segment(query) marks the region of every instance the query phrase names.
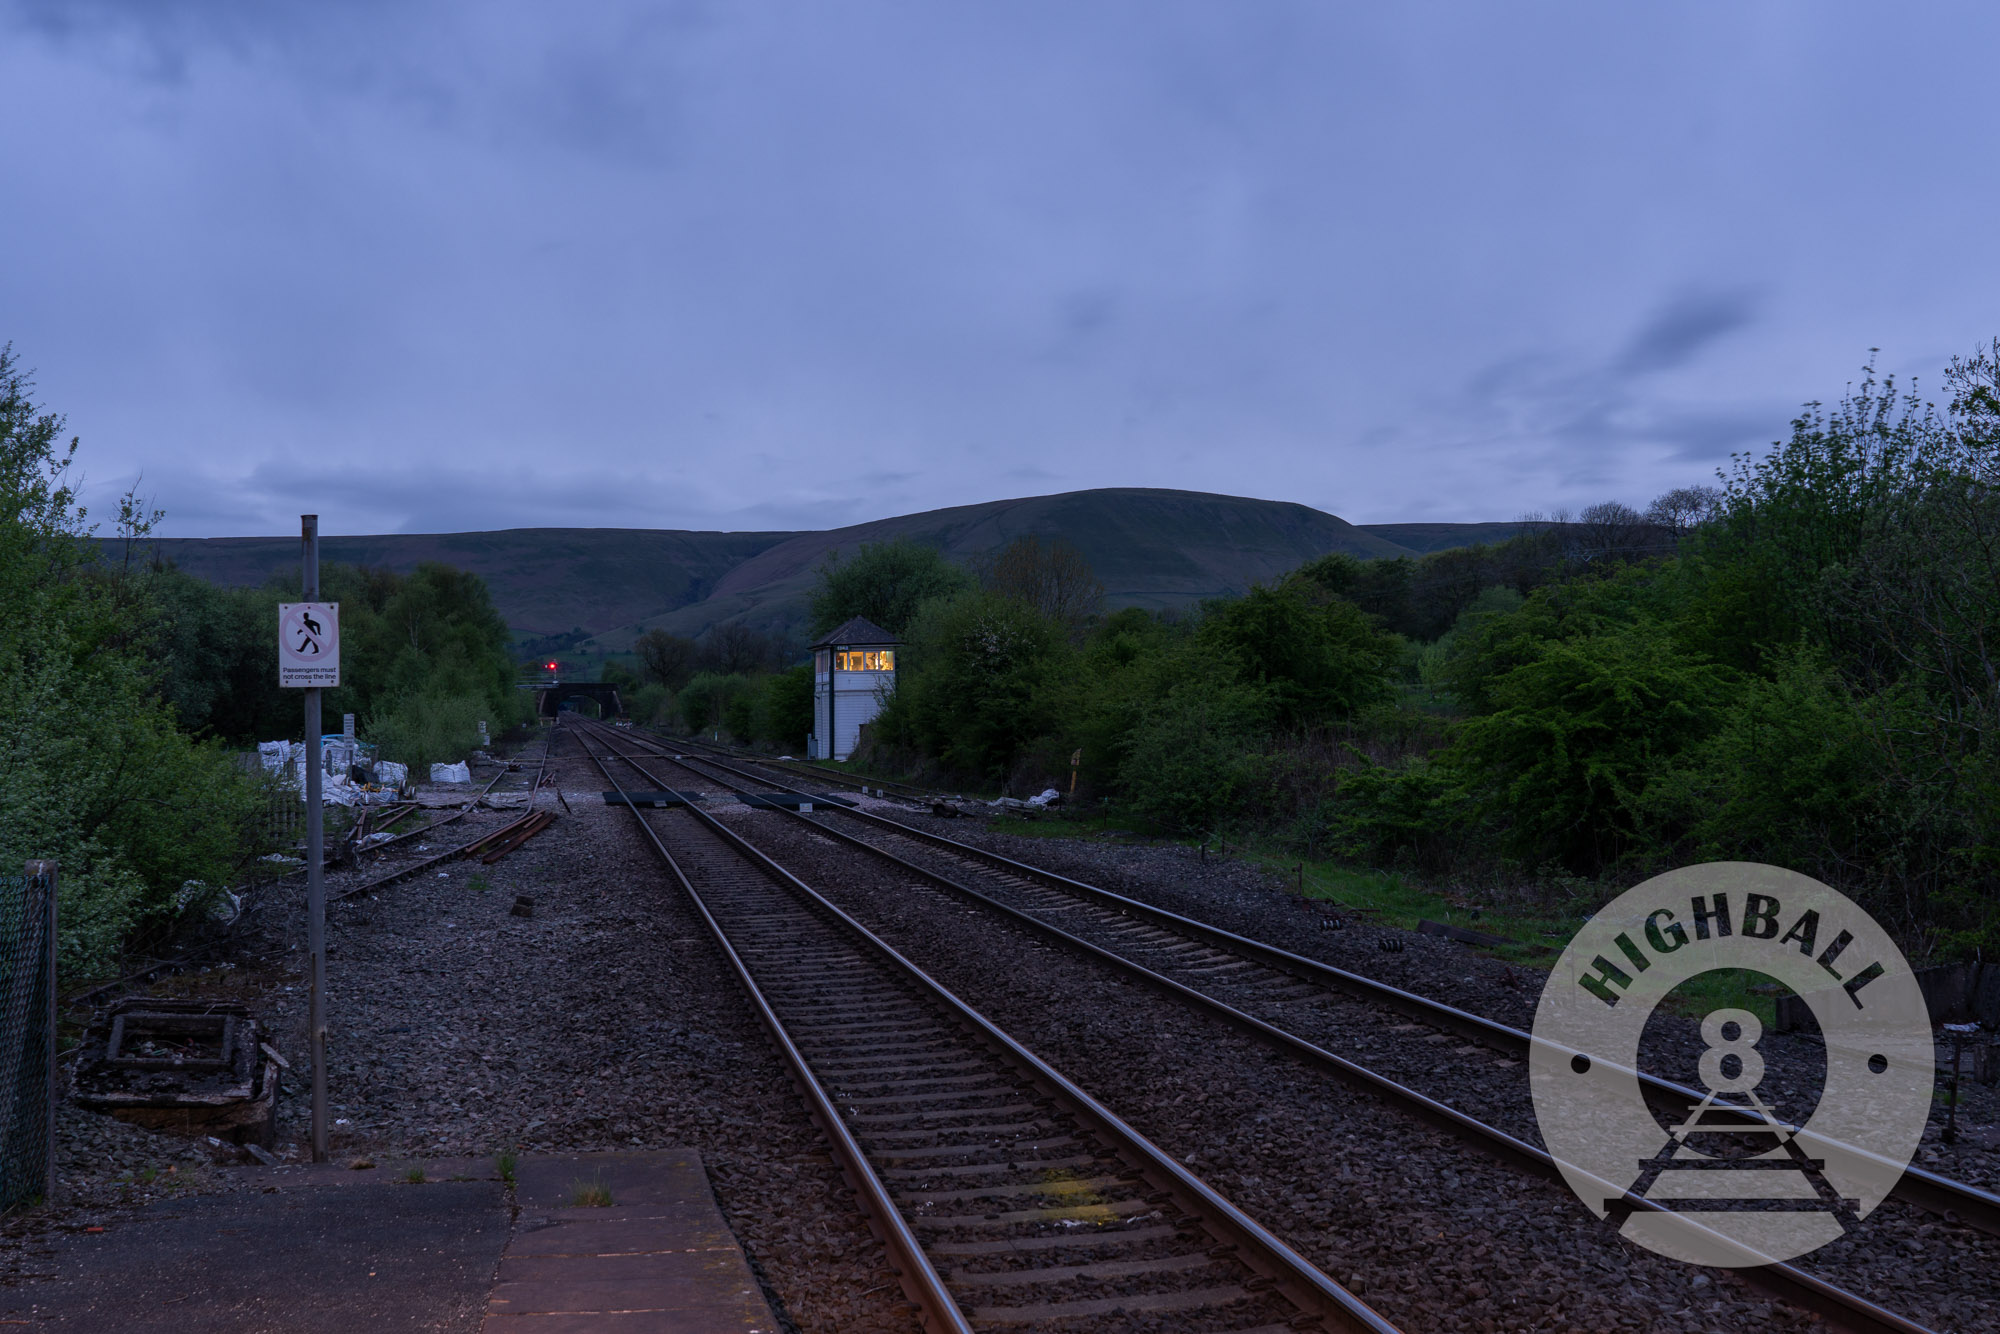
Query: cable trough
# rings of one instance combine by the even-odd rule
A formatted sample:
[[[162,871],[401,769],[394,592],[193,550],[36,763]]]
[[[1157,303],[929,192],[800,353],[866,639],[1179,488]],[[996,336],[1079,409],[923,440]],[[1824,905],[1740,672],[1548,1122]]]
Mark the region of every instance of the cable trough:
[[[894,864],[928,883],[973,900],[1045,936],[1195,1005],[1268,1043],[1390,1101],[1512,1165],[1551,1179],[1559,1173],[1553,1159],[1540,1147],[1461,1112],[1250,1012],[1260,1002],[1288,1002],[1331,988],[1365,997],[1504,1050],[1525,1051],[1530,1035],[1392,987],[866,811],[842,805],[835,812],[862,821],[881,837],[872,843],[810,816],[799,816],[817,832]],[[1781,1298],[1817,1311],[1847,1329],[1912,1333],[1925,1327],[1793,1265],[1775,1263],[1741,1270],[1746,1278]],[[1990,1226],[1990,1195],[1971,1186],[1925,1173],[1897,1193],[1914,1201],[1950,1199],[1959,1218]],[[899,838],[910,847],[940,847],[955,855],[954,878],[890,850]],[[639,737],[676,765],[698,764],[765,781],[707,756],[670,756],[668,748]],[[1606,1192],[1626,1209],[1659,1209],[1661,1205],[1607,1185]],[[1653,1079],[1655,1095],[1670,1096],[1679,1086]],[[1061,917],[1062,926],[1043,919],[1038,913]],[[1698,1098],[1683,1092],[1682,1108]]]
[[[1121,1329],[1155,1312],[1191,1334],[1276,1334],[1284,1330],[1393,1331],[1387,1322],[1074,1084],[1029,1052],[841,910],[694,805],[652,809],[621,801],[703,918],[791,1072],[929,1330],[1048,1327]],[[615,793],[626,793],[606,761],[646,774],[605,732],[584,725],[585,752]]]

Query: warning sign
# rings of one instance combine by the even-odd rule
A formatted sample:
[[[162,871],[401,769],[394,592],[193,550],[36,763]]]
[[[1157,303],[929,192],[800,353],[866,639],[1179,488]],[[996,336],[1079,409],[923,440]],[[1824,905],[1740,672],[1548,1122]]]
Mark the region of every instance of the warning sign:
[[[340,650],[338,620],[338,603],[307,603],[280,604],[279,683],[281,687],[330,688],[339,686]]]

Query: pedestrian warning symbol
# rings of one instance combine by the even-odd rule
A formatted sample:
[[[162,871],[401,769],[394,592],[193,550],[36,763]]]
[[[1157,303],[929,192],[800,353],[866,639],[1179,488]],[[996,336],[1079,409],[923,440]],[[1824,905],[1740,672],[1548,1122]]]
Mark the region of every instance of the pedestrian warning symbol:
[[[337,603],[280,603],[279,683],[281,687],[330,688],[339,686],[340,650]]]

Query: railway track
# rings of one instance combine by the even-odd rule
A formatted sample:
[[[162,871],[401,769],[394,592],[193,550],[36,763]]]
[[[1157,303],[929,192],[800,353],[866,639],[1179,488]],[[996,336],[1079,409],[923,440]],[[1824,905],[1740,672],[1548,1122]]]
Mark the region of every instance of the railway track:
[[[795,777],[830,783],[847,789],[926,802],[936,799],[943,794],[909,783],[854,774],[809,761],[759,756],[698,738],[676,740],[675,745],[730,759],[744,761]]]
[[[859,838],[816,820],[830,837],[872,849],[935,884],[1006,909],[1108,948],[1121,958],[1255,1014],[1261,1000],[1289,1004],[1313,992],[1341,994],[1378,1006],[1514,1059],[1525,1059],[1534,1040],[1530,1033],[1450,1005],[996,853],[865,810],[830,805],[829,810],[866,828],[868,838]],[[1901,1200],[1993,1236],[2000,1236],[2000,1195],[1911,1165],[1893,1193]],[[1641,1071],[1640,1087],[1657,1107],[1678,1112],[1700,1099],[1700,1092]],[[756,775],[703,755],[694,760],[748,779]],[[663,755],[674,747],[640,737]]]
[[[1461,1010],[1007,858],[859,809],[828,804],[809,815],[786,812],[821,835],[890,863],[925,883],[978,903],[1036,932],[1175,996],[1351,1084],[1362,1087],[1506,1162],[1547,1178],[1557,1175],[1556,1163],[1537,1145],[1423,1094],[1288,1028],[1283,1013],[1297,1002],[1328,991],[1367,999],[1498,1050],[1525,1053],[1530,1035]],[[1915,1332],[1925,1327],[1791,1264],[1768,1264],[1743,1271],[1752,1281],[1785,1300],[1813,1309],[1845,1328]],[[2000,1201],[1975,1187],[1914,1169],[1899,1195],[1982,1230],[1993,1231]],[[750,791],[713,770],[762,783],[762,778],[709,756],[688,755],[644,737],[628,737],[702,781]],[[1697,1097],[1666,1081],[1653,1080],[1655,1096],[1679,1098],[1682,1109]],[[835,827],[835,821],[858,820],[871,837],[865,838]],[[1659,1207],[1628,1193],[1633,1208]]]
[[[1046,1326],[1066,1330],[1125,1330],[1170,1314],[1173,1328],[1196,1334],[1277,1334],[1288,1329],[1392,1332],[1395,1328],[1093,1099],[808,886],[696,807],[631,813],[676,883],[698,910],[783,1057],[928,1329],[957,1330]],[[631,804],[616,771],[658,782],[604,729],[578,724],[577,741],[610,788]]]

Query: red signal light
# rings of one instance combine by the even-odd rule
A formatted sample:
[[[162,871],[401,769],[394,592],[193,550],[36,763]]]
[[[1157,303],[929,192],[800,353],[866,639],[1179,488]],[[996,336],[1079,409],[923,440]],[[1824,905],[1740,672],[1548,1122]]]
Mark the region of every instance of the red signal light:
[[[550,662],[547,665],[547,669],[551,671],[557,670],[558,663]]]

